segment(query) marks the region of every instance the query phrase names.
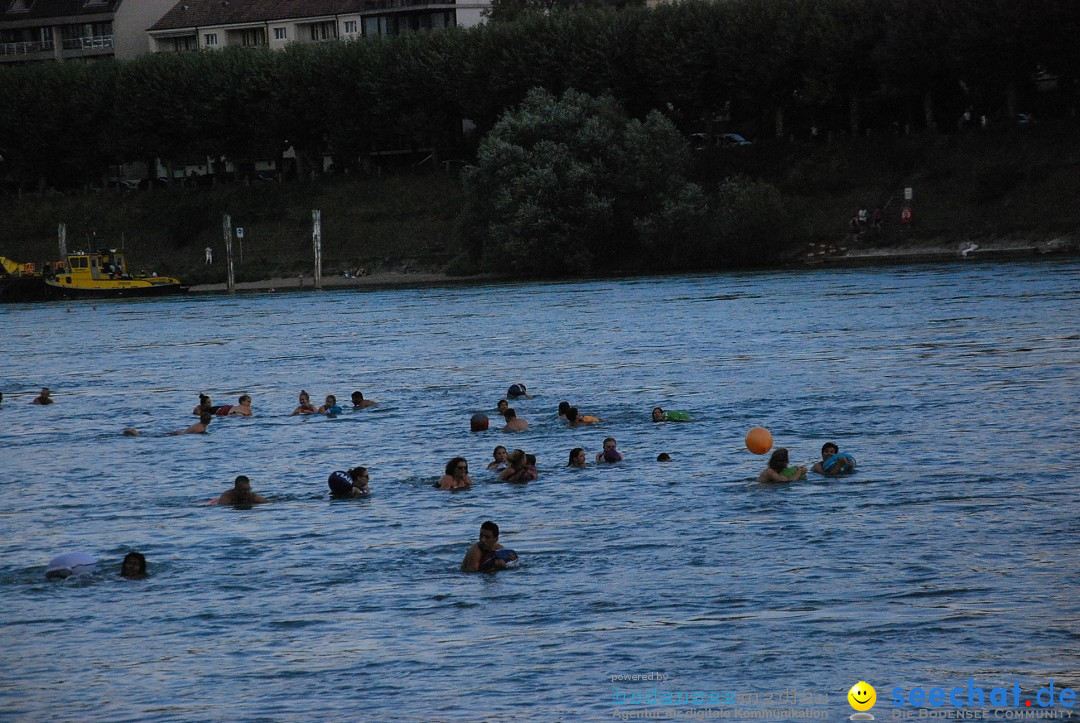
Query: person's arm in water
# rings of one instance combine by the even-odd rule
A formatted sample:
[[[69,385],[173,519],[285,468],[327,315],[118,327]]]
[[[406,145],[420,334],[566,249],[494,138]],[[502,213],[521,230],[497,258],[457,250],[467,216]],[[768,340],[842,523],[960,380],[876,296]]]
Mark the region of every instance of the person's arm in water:
[[[250,495],[250,503],[266,503],[270,501],[257,493],[252,492]]]
[[[478,572],[482,554],[478,544],[474,544],[468,550],[463,560],[461,567],[461,571],[466,572]]]
[[[817,461],[819,462],[815,462],[811,468],[811,471],[824,475],[828,474],[824,470],[822,461]]]
[[[785,483],[805,479],[806,471],[805,466],[800,466],[796,468],[794,476],[787,476],[777,472],[771,468],[767,468],[758,476],[758,482],[767,483]]]

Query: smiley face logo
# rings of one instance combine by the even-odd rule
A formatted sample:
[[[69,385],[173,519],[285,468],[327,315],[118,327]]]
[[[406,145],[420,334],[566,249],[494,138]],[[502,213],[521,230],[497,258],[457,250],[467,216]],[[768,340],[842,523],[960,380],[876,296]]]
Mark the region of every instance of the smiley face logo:
[[[857,711],[866,711],[872,708],[876,702],[876,692],[874,688],[864,681],[859,681],[848,692],[848,700],[851,707]]]

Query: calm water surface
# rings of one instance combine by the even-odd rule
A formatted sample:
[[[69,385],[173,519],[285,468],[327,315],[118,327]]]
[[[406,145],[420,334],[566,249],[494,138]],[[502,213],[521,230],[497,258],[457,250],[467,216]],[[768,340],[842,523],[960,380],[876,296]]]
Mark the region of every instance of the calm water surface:
[[[385,291],[305,293],[0,307],[3,322],[0,515],[0,716],[18,719],[473,719],[613,719],[615,691],[812,692],[831,721],[847,718],[846,691],[861,678],[878,688],[878,719],[891,715],[890,689],[979,684],[1080,689],[1077,431],[1080,403],[1080,263],[1068,261]],[[835,440],[861,462],[852,478],[767,487],[752,481],[766,461],[747,452],[741,438],[752,425],[767,426],[796,463],[812,463],[823,441]],[[496,575],[465,575],[456,569],[485,518],[500,523],[503,543],[522,556],[521,568]],[[521,434],[468,433],[469,415],[488,411],[515,380],[537,395],[514,405],[533,428]],[[495,483],[484,468],[496,443],[536,453],[543,476],[525,488]],[[252,394],[256,418],[214,420],[207,436],[165,436],[190,424],[199,391],[221,404]],[[381,406],[332,419],[289,417],[300,389],[345,400],[357,388]],[[330,470],[368,465],[374,495],[357,501],[329,501],[325,481]],[[57,582],[43,579],[49,557],[82,549],[104,560],[97,575]],[[205,505],[242,472],[274,503],[246,511]],[[626,461],[610,468],[565,469],[572,446],[595,453],[606,435],[616,437]],[[448,458],[466,455],[477,484],[462,494],[431,489]],[[146,553],[152,575],[146,581],[123,581],[115,573],[129,548]],[[568,429],[555,418],[563,399],[604,420],[593,428]],[[692,424],[650,424],[652,406],[690,411]],[[666,682],[612,683],[612,675],[668,675]],[[43,384],[54,389],[55,406],[27,404]]]

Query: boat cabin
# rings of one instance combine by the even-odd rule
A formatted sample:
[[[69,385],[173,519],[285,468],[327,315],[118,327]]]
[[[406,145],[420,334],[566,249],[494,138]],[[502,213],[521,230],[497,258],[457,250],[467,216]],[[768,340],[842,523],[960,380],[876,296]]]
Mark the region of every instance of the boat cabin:
[[[69,254],[67,258],[67,269],[56,269],[57,276],[65,273],[77,281],[82,280],[108,280],[131,279],[123,252],[110,251],[89,254],[81,252]]]

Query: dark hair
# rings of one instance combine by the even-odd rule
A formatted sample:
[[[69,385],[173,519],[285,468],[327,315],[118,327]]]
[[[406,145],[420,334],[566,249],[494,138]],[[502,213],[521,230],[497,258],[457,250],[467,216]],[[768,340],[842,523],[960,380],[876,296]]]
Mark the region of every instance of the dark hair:
[[[657,458],[657,462],[665,462],[671,460],[671,456],[667,453],[660,453]]]
[[[835,450],[834,454],[839,451],[838,445],[833,442],[827,442],[822,445],[821,452],[824,454],[828,448]]]
[[[238,401],[241,405],[243,403],[245,399],[249,401],[251,401],[251,396],[246,394],[239,397]]]
[[[136,551],[130,551],[124,558],[122,565],[122,571],[127,565],[130,559],[138,562],[138,575],[146,575],[147,564],[145,556],[141,553]]]
[[[363,396],[362,392],[358,391],[354,391],[351,396],[353,398],[358,398],[363,401]]]
[[[516,411],[512,408],[508,407],[506,411],[502,414],[507,421],[511,419],[516,418]]]
[[[245,475],[240,475],[235,478],[234,484],[234,489],[241,481],[246,482],[250,485],[250,479]]]
[[[575,407],[570,407],[566,413],[566,417],[568,421],[573,422],[577,421],[578,417],[578,409]]]
[[[300,396],[310,397],[309,393],[306,390],[302,389],[299,393],[299,397]]]
[[[481,527],[481,531],[486,530],[490,530],[493,534],[496,539],[499,537],[499,528],[497,524],[489,520],[482,523]]]
[[[608,437],[603,440],[603,444],[605,444],[605,446],[608,441],[610,441],[617,444],[617,441],[612,437]]]
[[[200,422],[205,425],[209,424],[213,418],[213,416],[210,412],[203,411],[200,415]]]
[[[445,474],[452,477],[454,473],[456,465],[461,462],[465,462],[467,464],[466,458],[458,456],[451,459],[447,464],[445,468]]]
[[[659,412],[663,413],[663,409],[660,407],[658,406],[653,408],[652,412],[661,411]]]
[[[500,404],[504,404],[504,403],[508,405],[508,401],[505,399],[500,399],[497,403],[497,408]]]
[[[526,465],[531,466],[536,466],[536,456],[532,454],[526,454],[525,457],[526,461]]]
[[[204,393],[200,393],[199,398],[201,405],[205,405],[206,403],[210,401],[210,397]]]
[[[561,401],[558,406],[558,413],[561,415],[565,415],[567,411],[570,407],[570,404],[566,401]]]
[[[526,459],[526,455],[522,449],[516,449],[508,456],[508,460],[512,466],[516,467],[525,464]]]
[[[493,456],[497,453],[499,449],[501,449],[505,452],[507,451],[506,450],[505,446],[501,445],[497,445],[493,450]]]
[[[360,466],[353,468],[348,471],[349,476],[355,481],[359,480],[363,475],[367,473],[367,468]]]
[[[571,449],[569,453],[569,459],[568,466],[573,465],[575,457],[580,453],[584,453],[584,448],[576,447]]]
[[[783,472],[787,467],[789,463],[789,459],[788,450],[785,448],[777,448],[771,455],[768,463],[768,467],[779,473]]]

